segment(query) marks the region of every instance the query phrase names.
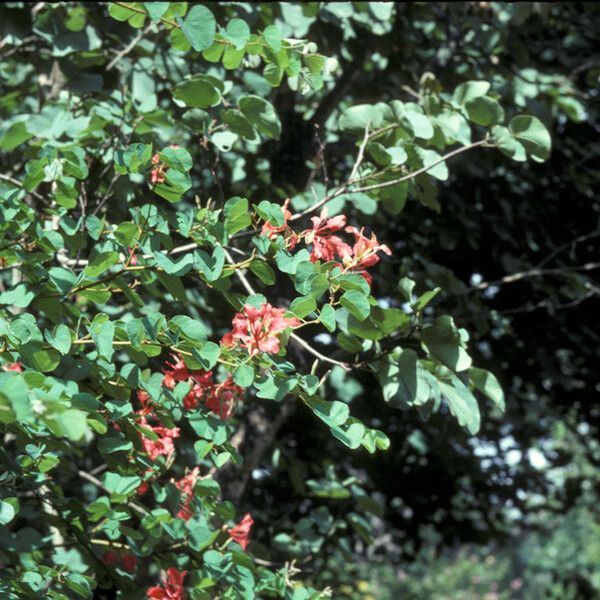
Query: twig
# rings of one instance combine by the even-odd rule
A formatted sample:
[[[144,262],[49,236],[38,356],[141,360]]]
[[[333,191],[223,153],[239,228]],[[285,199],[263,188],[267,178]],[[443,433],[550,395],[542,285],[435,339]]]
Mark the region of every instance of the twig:
[[[397,179],[361,187],[359,187],[349,191],[349,193],[353,193],[362,192],[389,187],[408,180],[428,171],[437,165],[447,160],[452,157],[481,145],[489,144],[489,140],[485,138],[469,145],[460,147],[441,157],[430,164]]]
[[[500,285],[508,283],[513,283],[529,277],[539,277],[547,275],[562,275],[574,272],[587,271],[594,270],[600,268],[600,262],[595,263],[587,263],[580,266],[549,269],[534,269],[509,275],[493,281],[484,281],[473,287],[473,289],[485,289],[493,285]]]
[[[100,489],[110,494],[112,492],[102,484],[102,482],[92,475],[82,470],[78,470],[78,474],[81,478],[85,479]],[[149,511],[140,505],[131,501],[126,504],[140,513],[144,515],[149,514]]]
[[[8,182],[22,189],[23,189],[23,184],[18,180],[8,175],[0,174],[0,179]],[[33,191],[27,192],[39,200],[46,202],[45,198],[37,192]]]
[[[106,72],[112,70],[117,63],[125,56],[132,51],[135,47],[147,33],[151,30],[153,26],[152,20],[147,27],[142,31],[122,50],[109,62],[106,68]]]

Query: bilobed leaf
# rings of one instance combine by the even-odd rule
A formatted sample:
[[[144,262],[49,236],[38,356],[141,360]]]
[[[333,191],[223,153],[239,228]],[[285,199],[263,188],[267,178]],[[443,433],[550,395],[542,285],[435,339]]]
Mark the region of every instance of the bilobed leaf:
[[[366,295],[357,290],[348,290],[340,297],[340,302],[357,320],[362,321],[368,317],[370,312],[370,304]]]
[[[179,17],[176,18],[184,35],[191,45],[194,50],[201,52],[210,47],[213,43],[216,32],[216,21],[211,11],[206,7],[202,5],[196,4],[188,12],[184,21]]]
[[[274,25],[269,25],[263,32],[263,37],[270,48],[276,53],[281,50],[282,42],[282,37],[280,29]]]
[[[509,124],[509,129],[515,137],[525,148],[527,152],[532,158],[538,162],[542,162],[550,156],[551,146],[551,138],[547,129],[541,121],[535,117],[526,115],[513,117]]]
[[[224,33],[226,38],[232,42],[237,50],[240,50],[244,48],[247,41],[250,36],[250,29],[247,23],[243,19],[235,18],[228,23]]]
[[[297,298],[291,303],[289,310],[295,315],[300,318],[304,318],[312,312],[316,310],[317,306],[315,299],[311,296],[306,296]]]
[[[465,107],[470,120],[482,126],[489,126],[501,123],[504,119],[504,111],[498,101],[488,96],[479,96],[466,102]]]
[[[438,376],[438,385],[442,394],[447,402],[451,412],[456,418],[460,425],[464,427],[472,435],[478,432],[480,425],[480,414],[476,399],[470,391],[461,380],[450,372],[446,370],[444,380],[441,380]]]
[[[436,319],[432,325],[425,326],[421,333],[421,339],[433,357],[437,358],[442,364],[455,371],[463,371],[470,367],[472,362],[470,357],[466,351],[461,337],[461,333],[455,325],[451,316],[443,315]]]
[[[505,404],[504,393],[500,384],[495,376],[487,370],[471,367],[468,372],[470,381],[471,381],[476,389],[492,400],[497,407],[503,412],[505,409]]]
[[[248,199],[237,196],[229,199],[225,204],[223,209],[225,220],[225,227],[228,233],[231,235],[247,227],[251,224],[251,219],[248,208],[249,208]]]
[[[28,306],[35,296],[34,292],[30,291],[25,283],[20,283],[8,290],[0,293],[0,305],[7,305],[19,308],[24,308]]]
[[[468,81],[459,85],[455,90],[452,99],[457,104],[463,106],[469,101],[482,96],[486,95],[490,87],[490,83],[486,81]]]
[[[114,251],[106,251],[98,254],[91,259],[84,271],[87,277],[96,278],[99,276],[119,261],[119,253]]]
[[[182,102],[187,106],[197,108],[209,108],[217,105],[222,101],[221,90],[213,77],[206,75],[197,75],[189,79],[183,81],[173,88],[173,97]]]
[[[71,336],[69,328],[63,324],[59,324],[53,333],[49,329],[44,332],[44,335],[49,344],[63,355],[68,354],[71,347]]]
[[[149,15],[152,20],[155,21],[159,20],[165,13],[169,7],[170,2],[144,2],[143,4]]]
[[[255,126],[259,133],[270,138],[279,139],[281,132],[281,123],[277,114],[272,104],[263,98],[253,95],[250,95],[241,97],[238,104],[241,111],[248,120]]]

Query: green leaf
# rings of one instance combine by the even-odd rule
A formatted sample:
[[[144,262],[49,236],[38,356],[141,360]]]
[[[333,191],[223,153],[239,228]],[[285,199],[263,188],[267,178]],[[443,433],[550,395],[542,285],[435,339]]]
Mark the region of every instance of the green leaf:
[[[165,13],[169,7],[170,2],[144,2],[143,4],[150,17],[153,21],[158,21]]]
[[[364,132],[368,125],[370,131],[381,127],[383,121],[383,116],[382,109],[376,105],[363,104],[351,107],[343,111],[339,120],[339,128],[343,131],[348,131],[358,133]]]
[[[485,96],[490,87],[490,83],[486,81],[468,81],[459,85],[455,90],[452,99],[457,105],[464,106],[469,101],[482,96]]]
[[[525,148],[521,142],[516,139],[508,128],[496,125],[492,129],[492,139],[501,152],[517,162],[523,162],[527,160],[527,156]]]
[[[368,317],[371,309],[369,302],[368,297],[362,293],[356,290],[348,290],[340,297],[340,302],[357,320],[362,321]]]
[[[211,142],[222,152],[229,152],[234,144],[239,138],[237,134],[230,131],[220,131],[213,133],[210,137]]]
[[[108,361],[110,361],[114,352],[113,343],[115,328],[114,322],[107,321],[102,324],[97,331],[94,325],[90,328],[90,334],[95,343],[97,351],[100,356]]]
[[[312,312],[316,310],[317,306],[315,299],[311,296],[303,296],[295,299],[291,304],[289,310],[295,315],[300,318],[304,318]]]
[[[504,119],[504,111],[498,102],[494,99],[488,96],[482,96],[472,99],[466,102],[465,107],[470,120],[482,126],[489,126],[501,123]]]
[[[223,211],[225,219],[225,227],[230,236],[247,227],[251,224],[251,217],[249,213],[249,206],[247,198],[235,197],[231,198],[225,203]]]
[[[228,23],[224,33],[225,37],[232,42],[237,50],[240,50],[244,48],[247,41],[250,36],[250,29],[247,23],[243,19],[235,18]]]
[[[468,369],[471,365],[472,361],[465,349],[463,338],[466,334],[466,330],[459,330],[455,325],[451,316],[443,315],[436,319],[434,323],[423,328],[421,334],[421,339],[432,356],[436,358],[444,365],[455,371],[462,371]]]
[[[122,476],[117,473],[111,472],[106,472],[102,479],[103,486],[110,492],[116,495],[123,496],[129,495],[138,488],[142,481],[141,477],[135,476]]]
[[[68,409],[63,412],[53,415],[54,424],[49,423],[49,427],[58,434],[64,436],[73,441],[78,441],[82,439],[89,430],[87,423],[86,413],[78,409]]]
[[[331,332],[334,332],[336,328],[335,309],[329,304],[324,304],[320,310],[319,319],[326,329]]]
[[[550,156],[551,146],[551,138],[547,129],[540,120],[532,116],[523,115],[512,118],[509,124],[509,129],[515,137],[524,147],[529,155],[538,162],[543,162]]]
[[[191,45],[194,50],[201,52],[210,47],[213,43],[216,32],[216,21],[211,11],[206,6],[195,4],[189,11],[184,20],[179,17],[176,18],[184,35]]]
[[[264,283],[268,285],[272,285],[276,282],[276,277],[275,273],[268,263],[264,261],[260,260],[254,260],[250,265],[250,270]]]
[[[222,101],[221,89],[216,80],[212,76],[206,75],[195,75],[195,76],[180,83],[173,88],[173,97],[190,107],[199,108],[209,108],[217,105]]]
[[[209,370],[213,368],[216,364],[218,360],[220,353],[220,346],[210,341],[205,343],[199,352],[200,357],[205,361],[206,366],[205,370]]]
[[[114,251],[107,251],[96,255],[91,259],[84,271],[87,276],[95,279],[119,261],[119,253]]]
[[[263,37],[265,41],[272,50],[277,53],[281,50],[282,44],[282,37],[280,29],[274,25],[268,25],[263,32]]]
[[[455,376],[450,372],[446,372],[446,377],[450,379],[450,383],[443,381],[438,378],[438,385],[440,390],[447,402],[451,412],[462,426],[472,435],[476,434],[480,426],[480,414],[476,399],[465,385]]]
[[[69,328],[63,324],[59,324],[53,333],[49,330],[45,330],[44,335],[45,338],[51,346],[57,350],[63,355],[68,354],[71,347],[71,334]]]
[[[4,500],[0,500],[0,525],[5,525],[9,523],[16,515],[16,511],[14,505]]]
[[[234,382],[238,385],[242,387],[249,387],[254,380],[255,372],[253,367],[247,364],[241,364],[234,370],[233,376]]]
[[[501,411],[505,411],[505,404],[504,393],[496,377],[487,370],[471,367],[468,372],[470,381],[471,381],[476,389],[492,400]]]
[[[241,111],[251,123],[255,126],[259,133],[270,138],[279,139],[281,132],[281,123],[277,114],[272,104],[263,98],[253,95],[250,95],[241,97],[238,104]]]
[[[29,291],[25,283],[20,283],[11,289],[0,293],[0,305],[11,305],[18,308],[24,308],[28,306],[35,296],[35,292]]]

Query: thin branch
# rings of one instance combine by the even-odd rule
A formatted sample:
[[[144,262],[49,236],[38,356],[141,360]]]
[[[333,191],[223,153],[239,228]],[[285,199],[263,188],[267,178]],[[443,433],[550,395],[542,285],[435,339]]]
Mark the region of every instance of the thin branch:
[[[541,277],[547,275],[566,275],[574,272],[589,271],[600,268],[600,262],[595,263],[587,263],[581,266],[546,269],[534,269],[509,275],[493,281],[483,281],[473,288],[481,290],[489,287],[493,285],[499,285],[516,282],[529,277]]]
[[[23,189],[23,183],[18,180],[8,175],[0,174],[0,179],[8,182],[22,189]],[[40,193],[33,191],[26,192],[43,202],[47,201]]]
[[[485,144],[489,144],[489,140],[485,138],[469,145],[460,147],[441,157],[432,163],[397,179],[370,185],[356,188],[348,192],[353,193],[369,191],[389,187],[411,179],[421,174],[425,173],[437,165],[447,160],[452,157],[474,148]]]
[[[109,62],[106,68],[106,72],[112,70],[117,63],[124,57],[132,51],[135,47],[152,28],[154,23],[151,21],[148,26],[141,31],[124,49],[117,53],[115,57]]]
[[[112,492],[102,484],[102,482],[92,475],[83,470],[79,470],[78,474],[81,478],[85,479],[100,489],[110,494]],[[147,509],[136,503],[132,502],[128,502],[128,506],[130,506],[141,514],[145,515],[150,513]]]
[[[368,180],[386,173],[385,171],[379,172],[375,174],[369,174],[353,180],[353,176],[358,168],[356,166],[362,158],[361,151],[365,152],[362,144],[350,177],[346,182],[314,204],[306,209],[292,216],[290,221],[294,221],[321,208],[323,205],[344,193],[350,194],[386,188],[411,179],[423,173],[425,173],[437,165],[457,155],[479,146],[490,145],[489,139],[487,137],[466,146],[462,146],[448,153],[432,163],[396,179],[366,186],[350,189],[351,186],[361,181]],[[372,133],[372,136],[381,133],[382,129]]]

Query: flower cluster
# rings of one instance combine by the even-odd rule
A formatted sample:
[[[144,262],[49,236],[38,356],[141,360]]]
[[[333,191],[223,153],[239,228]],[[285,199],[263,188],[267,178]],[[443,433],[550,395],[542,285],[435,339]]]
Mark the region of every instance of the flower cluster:
[[[175,567],[170,567],[167,571],[166,576],[161,581],[162,585],[150,587],[146,592],[147,597],[151,598],[154,600],[185,600],[185,593],[183,587],[183,582],[187,572],[186,570],[179,572]]]
[[[247,350],[250,356],[263,352],[277,354],[280,349],[280,343],[279,334],[288,328],[298,327],[302,323],[298,318],[285,318],[285,309],[276,308],[266,303],[257,308],[249,304],[244,305],[241,311],[234,316],[232,323],[232,331],[225,334],[220,342],[225,346],[230,347],[239,346]]]
[[[23,370],[23,366],[18,362],[14,362],[16,363],[6,363],[2,365],[1,369],[6,372],[22,372]]]
[[[153,165],[155,165],[150,174],[150,180],[153,186],[154,185],[165,182],[165,175],[167,167],[161,160],[159,153],[155,153],[152,157],[151,161]],[[172,149],[177,149],[181,146],[177,145],[170,145],[169,147]]]
[[[174,453],[175,448],[173,440],[180,436],[180,429],[176,427],[171,429],[158,424],[153,426],[149,420],[153,421],[157,419],[149,395],[140,389],[137,393],[137,397],[141,407],[136,413],[137,417],[136,422],[141,428],[152,432],[152,438],[140,432],[140,439],[145,451],[152,460],[156,460],[160,456],[165,456],[168,461]],[[153,439],[155,435],[157,439]]]
[[[167,367],[164,371],[163,385],[171,390],[180,382],[187,382],[190,386],[190,390],[183,400],[185,410],[193,410],[202,404],[207,408],[224,420],[228,420],[234,413],[236,405],[243,399],[244,389],[234,384],[231,376],[227,377],[225,381],[219,384],[214,383],[212,371],[194,370],[190,371],[184,362],[181,356],[172,354],[172,362],[166,362]]]
[[[357,273],[363,276],[370,285],[373,280],[366,270],[375,265],[380,259],[378,252],[392,255],[389,246],[379,243],[373,232],[369,238],[363,234],[364,229],[359,230],[352,226],[347,226],[347,219],[345,215],[338,215],[329,219],[327,207],[323,208],[319,216],[311,218],[312,227],[297,234],[291,229],[287,222],[293,217],[288,209],[287,199],[282,208],[284,215],[284,225],[277,227],[268,222],[264,223],[261,233],[274,240],[277,235],[283,235],[286,241],[286,246],[289,251],[301,240],[311,246],[310,261],[316,262],[320,260],[328,262],[332,261],[344,271]],[[343,232],[354,235],[354,244],[350,245],[339,236]]]

